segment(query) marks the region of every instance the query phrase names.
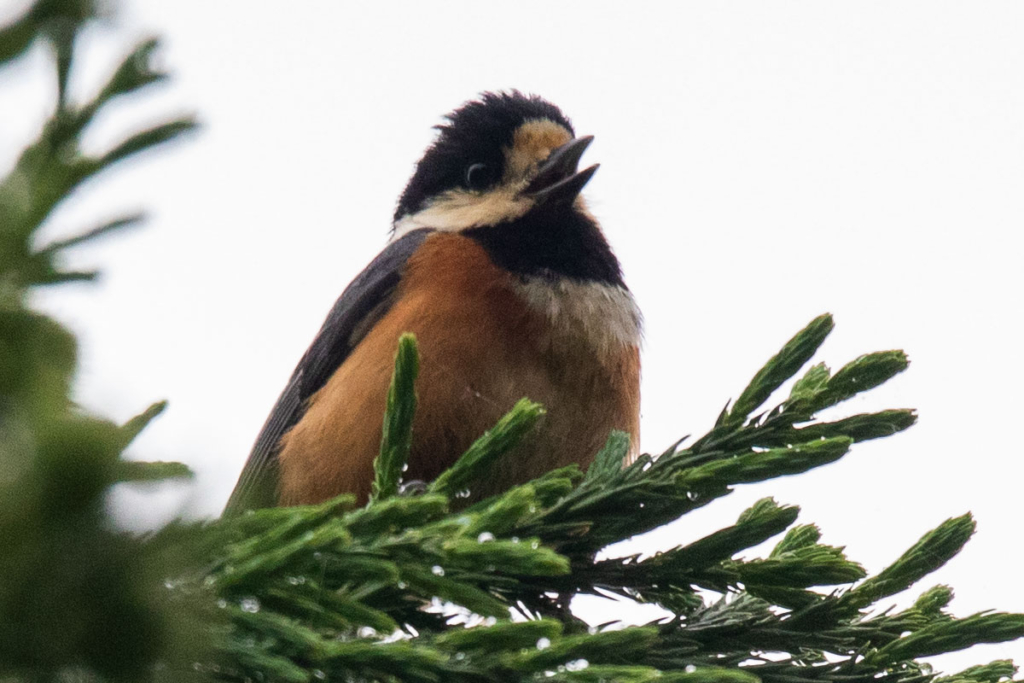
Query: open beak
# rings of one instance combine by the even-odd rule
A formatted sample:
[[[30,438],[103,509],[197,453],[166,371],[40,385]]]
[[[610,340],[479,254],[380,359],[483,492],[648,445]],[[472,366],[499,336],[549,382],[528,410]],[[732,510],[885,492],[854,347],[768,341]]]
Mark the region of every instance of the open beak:
[[[526,188],[525,193],[535,199],[537,203],[553,201],[572,201],[577,196],[599,167],[599,163],[577,172],[580,158],[593,139],[593,136],[584,136],[573,140],[553,150],[541,165],[537,175]]]

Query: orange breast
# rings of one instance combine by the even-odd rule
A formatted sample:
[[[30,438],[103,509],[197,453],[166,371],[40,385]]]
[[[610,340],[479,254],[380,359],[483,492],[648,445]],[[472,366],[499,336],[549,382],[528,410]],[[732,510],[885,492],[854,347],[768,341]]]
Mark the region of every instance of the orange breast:
[[[494,493],[568,463],[588,464],[613,428],[637,435],[639,424],[639,360],[637,347],[624,347],[601,360],[583,344],[567,351],[547,342],[551,321],[525,305],[512,288],[511,275],[495,266],[474,240],[457,234],[440,233],[430,236],[408,262],[394,304],[313,398],[302,420],[281,440],[281,504],[314,504],[344,492],[354,492],[362,503],[367,499],[373,476],[372,464],[379,448],[384,407],[398,338],[404,331],[416,334],[422,359],[417,386],[419,401],[406,480],[431,480],[456,460],[468,446],[524,396],[544,404],[549,412],[533,435],[498,465],[496,472],[474,492],[474,497]]]

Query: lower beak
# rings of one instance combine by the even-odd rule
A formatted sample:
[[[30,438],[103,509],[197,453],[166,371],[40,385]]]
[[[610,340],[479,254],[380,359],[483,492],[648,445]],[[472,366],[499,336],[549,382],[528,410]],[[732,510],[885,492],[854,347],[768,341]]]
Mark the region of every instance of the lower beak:
[[[593,136],[585,136],[573,140],[555,149],[541,165],[536,175],[524,192],[539,203],[553,201],[572,201],[577,196],[599,167],[598,163],[577,173],[579,161],[585,150],[593,140]]]

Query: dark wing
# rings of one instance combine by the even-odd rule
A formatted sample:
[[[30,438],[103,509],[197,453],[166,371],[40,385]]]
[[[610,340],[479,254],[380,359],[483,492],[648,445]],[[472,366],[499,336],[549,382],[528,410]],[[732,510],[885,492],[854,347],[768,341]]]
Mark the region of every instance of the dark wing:
[[[306,401],[323,386],[363,337],[391,306],[393,294],[400,280],[405,263],[431,231],[426,228],[410,232],[387,246],[344,291],[331,310],[317,336],[301,359],[258,436],[224,511],[224,516],[232,516],[245,510],[276,506],[278,498],[278,448],[281,437],[298,422],[305,410]]]

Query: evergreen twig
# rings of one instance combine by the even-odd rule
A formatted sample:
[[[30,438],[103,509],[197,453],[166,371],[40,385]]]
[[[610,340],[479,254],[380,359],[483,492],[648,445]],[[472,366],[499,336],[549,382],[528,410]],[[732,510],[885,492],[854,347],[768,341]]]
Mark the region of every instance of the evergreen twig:
[[[372,486],[371,501],[375,502],[395,495],[398,491],[401,474],[406,465],[411,445],[413,420],[416,407],[415,381],[418,374],[418,354],[414,335],[406,334],[399,339],[393,378],[387,396],[386,413],[379,455],[374,464],[375,479]]]
[[[886,381],[908,365],[900,350],[861,356],[832,375],[824,363],[810,367],[777,406],[754,414],[811,359],[834,325],[830,315],[819,316],[771,358],[709,432],[691,443],[626,463],[630,435],[614,431],[586,471],[567,466],[464,508],[467,492],[537,424],[544,408],[524,399],[419,496],[398,487],[411,444],[418,359],[412,336],[400,339],[370,504],[357,510],[349,494],[316,506],[269,509],[205,523],[174,523],[143,537],[115,531],[104,513],[105,496],[120,481],[150,481],[189,475],[181,464],[128,462],[122,452],[165,405],[157,403],[123,426],[83,414],[70,399],[77,345],[67,329],[27,307],[31,287],[92,278],[94,273],[65,270],[60,262],[65,250],[136,222],[134,215],[36,249],[37,231],[75,188],[113,163],[191,130],[192,119],[176,119],[131,135],[102,155],[82,154],[80,136],[108,103],[166,78],[150,65],[155,39],[136,45],[93,100],[77,107],[66,98],[76,36],[96,10],[90,0],[39,0],[0,32],[0,69],[41,39],[53,46],[58,109],[0,184],[0,533],[0,678],[4,681],[335,681],[718,683],[997,683],[1017,674],[1011,661],[998,661],[939,678],[916,658],[1024,636],[1024,615],[988,612],[959,619],[946,611],[954,595],[947,585],[928,588],[907,610],[880,609],[879,602],[907,589],[956,555],[975,530],[970,514],[945,521],[884,570],[871,577],[839,547],[824,545],[815,525],[796,525],[798,507],[759,500],[732,525],[652,556],[596,557],[602,548],[678,518],[731,492],[736,485],[807,471],[844,457],[855,443],[898,433],[914,424],[915,412],[903,408],[821,422],[817,413]],[[645,626],[587,625],[571,614],[567,601],[588,594],[657,604],[668,616]],[[781,535],[766,557],[749,557],[753,546]]]

